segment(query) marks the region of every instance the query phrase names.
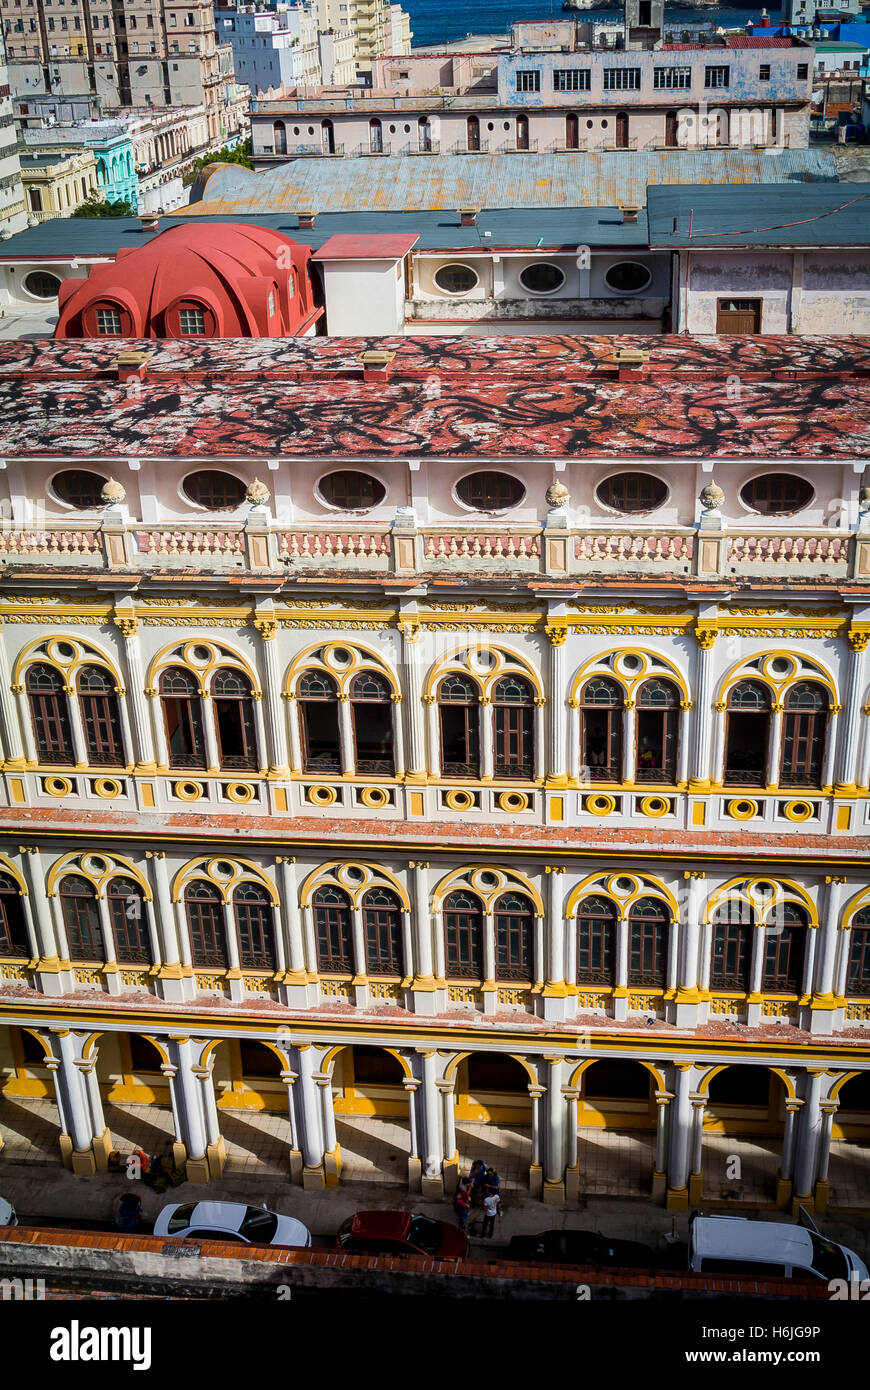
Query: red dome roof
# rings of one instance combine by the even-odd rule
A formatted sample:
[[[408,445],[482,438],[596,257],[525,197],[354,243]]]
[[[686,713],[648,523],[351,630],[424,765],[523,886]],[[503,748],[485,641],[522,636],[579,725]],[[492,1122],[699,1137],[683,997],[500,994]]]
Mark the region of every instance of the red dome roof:
[[[321,311],[315,306],[309,265],[311,250],[268,228],[234,223],[199,223],[172,227],[141,247],[120,250],[114,263],[96,266],[86,280],[66,280],[59,291],[60,316],[55,338],[128,337],[140,338],[227,337],[291,337],[309,330]]]

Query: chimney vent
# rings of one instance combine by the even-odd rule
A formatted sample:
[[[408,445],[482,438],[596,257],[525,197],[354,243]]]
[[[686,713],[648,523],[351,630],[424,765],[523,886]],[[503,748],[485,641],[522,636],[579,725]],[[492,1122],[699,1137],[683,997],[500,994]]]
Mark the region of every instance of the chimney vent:
[[[363,381],[368,382],[382,383],[388,379],[390,366],[397,354],[393,351],[374,349],[362,351],[358,359],[363,367]]]
[[[143,215],[141,219],[141,231],[144,233],[153,233],[159,231],[159,219],[156,213]]]
[[[459,208],[460,226],[475,226],[477,217],[480,211],[478,208]]]
[[[618,380],[623,381],[637,380],[645,377],[650,355],[647,350],[622,348],[614,352],[613,361],[618,369]]]
[[[307,229],[315,227],[316,211],[300,211],[297,213],[298,229]]]
[[[638,218],[640,207],[631,205],[620,205],[620,209],[622,213],[622,219],[624,224],[637,224]]]
[[[118,381],[124,382],[134,377],[140,381],[144,379],[148,363],[153,355],[153,352],[138,350],[127,350],[119,353],[114,361],[118,372]]]

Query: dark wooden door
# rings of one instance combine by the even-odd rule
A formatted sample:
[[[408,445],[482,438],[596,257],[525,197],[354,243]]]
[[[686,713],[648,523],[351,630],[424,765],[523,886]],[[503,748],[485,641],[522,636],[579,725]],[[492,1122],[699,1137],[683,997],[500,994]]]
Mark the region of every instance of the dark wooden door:
[[[673,111],[666,112],[665,125],[665,145],[668,149],[677,147],[677,112]]]
[[[616,144],[617,148],[627,148],[629,141],[629,118],[627,112],[618,112],[616,118]]]

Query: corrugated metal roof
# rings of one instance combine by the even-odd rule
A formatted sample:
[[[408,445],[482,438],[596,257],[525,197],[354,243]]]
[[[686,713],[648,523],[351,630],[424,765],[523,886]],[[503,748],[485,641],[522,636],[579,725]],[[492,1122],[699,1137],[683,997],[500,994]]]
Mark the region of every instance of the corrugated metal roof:
[[[660,247],[849,246],[870,246],[870,190],[863,191],[860,185],[846,184],[802,186],[786,184],[733,187],[688,186],[650,188],[648,206],[651,245]],[[692,216],[692,237],[688,236],[690,211]]]
[[[522,153],[299,160],[257,174],[236,165],[217,166],[205,185],[203,201],[191,205],[183,215],[267,213],[304,209],[322,212],[452,210],[465,206],[492,209],[556,207],[614,207],[621,203],[644,204],[647,184],[726,184],[831,181],[837,178],[836,158],[831,151],[787,149],[768,152],[728,150],[540,154]]]

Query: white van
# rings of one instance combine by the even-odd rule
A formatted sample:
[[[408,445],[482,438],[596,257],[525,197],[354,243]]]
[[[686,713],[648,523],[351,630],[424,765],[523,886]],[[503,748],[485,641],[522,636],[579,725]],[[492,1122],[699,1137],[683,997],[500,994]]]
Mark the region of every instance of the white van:
[[[809,1226],[731,1216],[696,1216],[690,1221],[689,1240],[689,1269],[697,1272],[738,1276],[816,1278],[827,1282],[833,1279],[868,1279],[867,1266],[853,1251],[824,1237],[809,1219]]]
[[[0,1196],[0,1226],[7,1225],[17,1225],[18,1222],[16,1214],[11,1204]]]

